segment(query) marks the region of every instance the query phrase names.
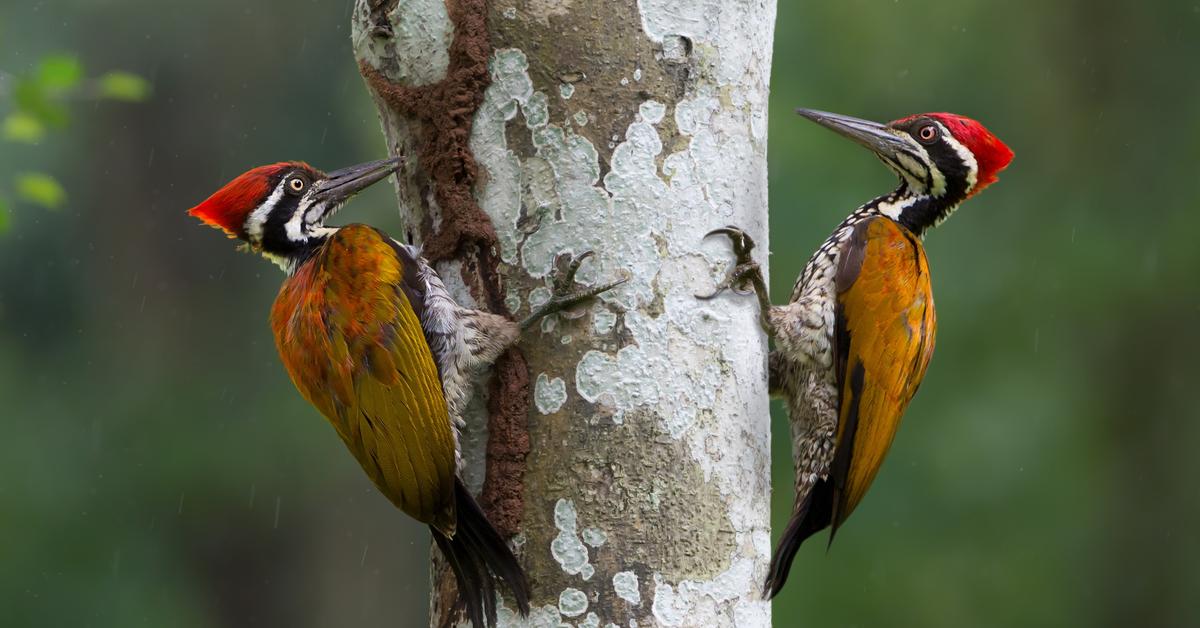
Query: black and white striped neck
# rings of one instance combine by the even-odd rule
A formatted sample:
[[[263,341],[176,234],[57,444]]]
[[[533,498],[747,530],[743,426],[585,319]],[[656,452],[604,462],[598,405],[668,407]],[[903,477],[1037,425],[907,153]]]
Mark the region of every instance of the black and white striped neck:
[[[335,227],[323,227],[318,230],[312,232],[302,241],[288,241],[286,248],[280,249],[269,249],[260,246],[256,248],[257,252],[284,271],[289,277],[295,274],[304,263],[310,260],[339,228]]]
[[[929,229],[938,225],[951,215],[962,202],[965,190],[957,194],[948,193],[936,196],[920,191],[913,191],[906,183],[902,183],[897,189],[887,195],[881,196],[865,204],[852,213],[843,224],[847,225],[855,223],[867,217],[881,215],[896,221],[919,237],[923,237]]]

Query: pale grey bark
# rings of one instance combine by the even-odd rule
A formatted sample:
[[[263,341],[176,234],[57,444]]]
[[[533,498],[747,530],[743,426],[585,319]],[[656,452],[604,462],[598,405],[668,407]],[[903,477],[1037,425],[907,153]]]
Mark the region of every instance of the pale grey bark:
[[[753,299],[696,300],[722,275],[731,260],[725,240],[702,241],[706,232],[730,223],[744,228],[767,250],[766,120],[774,0],[492,0],[488,17],[492,82],[475,116],[470,145],[482,173],[473,191],[498,231],[507,306],[519,318],[547,297],[556,253],[597,252],[579,273],[583,282],[597,282],[627,274],[631,280],[576,318],[553,317],[521,341],[532,385],[528,427],[532,449],[526,461],[520,528],[513,542],[534,586],[533,626],[770,626],[770,607],[757,594],[769,560],[769,423],[765,371],[765,344]],[[443,0],[410,0],[371,14],[377,0],[359,0],[354,13],[355,55],[399,82],[421,86],[441,79],[454,29]],[[397,185],[402,214],[415,242],[437,229],[440,216],[426,177],[413,165]],[[417,125],[381,105],[382,126],[392,154],[417,155]],[[485,418],[482,410],[469,424],[465,475],[477,488],[482,478]],[[437,268],[465,303],[472,303],[455,261]],[[386,38],[371,34],[383,15],[390,31]],[[501,611],[501,625],[522,625],[509,611]]]

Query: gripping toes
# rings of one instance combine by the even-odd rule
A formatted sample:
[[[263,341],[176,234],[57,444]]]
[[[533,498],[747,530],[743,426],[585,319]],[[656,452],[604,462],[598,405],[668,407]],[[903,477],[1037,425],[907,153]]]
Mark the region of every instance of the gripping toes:
[[[576,275],[583,262],[594,255],[594,251],[586,251],[572,259],[568,265],[566,271],[553,280],[553,291],[550,300],[539,308],[521,323],[522,328],[527,328],[539,320],[552,313],[561,313],[566,316],[570,309],[577,305],[588,301],[628,281],[627,277],[595,286],[581,289],[576,285]]]
[[[555,281],[554,295],[551,302],[556,302],[563,308],[569,307],[584,302],[625,283],[630,279],[626,277],[582,290],[577,290],[575,277],[583,261],[594,256],[594,251],[589,250],[573,258],[563,276]]]
[[[714,235],[723,235],[729,238],[736,259],[736,263],[723,280],[717,283],[713,292],[709,294],[696,294],[697,298],[705,300],[711,299],[728,290],[742,296],[747,296],[754,293],[754,289],[748,290],[739,287],[748,282],[754,285],[761,283],[761,270],[757,263],[752,259],[751,253],[755,246],[753,239],[741,229],[733,226],[727,226],[707,233],[705,239]]]

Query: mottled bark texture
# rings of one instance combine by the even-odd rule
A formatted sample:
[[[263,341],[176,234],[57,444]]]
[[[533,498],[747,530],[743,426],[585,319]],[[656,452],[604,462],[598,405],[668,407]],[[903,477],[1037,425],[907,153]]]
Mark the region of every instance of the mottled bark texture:
[[[533,626],[769,626],[769,607],[757,594],[769,556],[769,423],[765,375],[765,344],[751,299],[695,300],[724,272],[730,257],[720,241],[703,242],[705,232],[734,222],[766,247],[766,106],[774,6],[773,0],[407,0],[358,0],[352,21],[356,56],[377,102],[390,153],[410,156],[396,186],[407,238],[423,246],[461,302],[520,318],[546,300],[562,253],[597,252],[578,273],[584,284],[626,275],[631,280],[576,316],[548,318],[484,378],[464,437],[465,479],[482,492],[481,503],[499,529],[510,535],[534,587]],[[454,584],[436,569],[431,626],[447,625]],[[523,625],[506,605],[500,614],[501,625]]]

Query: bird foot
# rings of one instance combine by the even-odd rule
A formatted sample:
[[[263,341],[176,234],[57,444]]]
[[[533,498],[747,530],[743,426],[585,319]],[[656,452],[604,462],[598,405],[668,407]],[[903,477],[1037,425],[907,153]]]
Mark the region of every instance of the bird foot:
[[[603,293],[623,284],[629,281],[628,277],[596,286],[580,290],[576,290],[575,277],[583,261],[594,255],[594,251],[586,251],[572,259],[564,274],[553,279],[553,290],[551,298],[520,322],[520,327],[524,331],[548,315],[561,312],[571,318],[578,318],[579,314],[569,316],[573,307],[589,301]]]
[[[706,295],[699,294],[695,295],[698,299],[707,300],[714,298],[727,290],[741,296],[748,296],[754,294],[758,290],[765,289],[761,268],[752,258],[751,253],[756,245],[750,236],[737,227],[729,226],[706,233],[705,238],[715,235],[725,235],[730,239],[735,257],[736,263],[723,280],[716,285],[714,291]],[[739,288],[747,283],[751,285],[750,290]]]

